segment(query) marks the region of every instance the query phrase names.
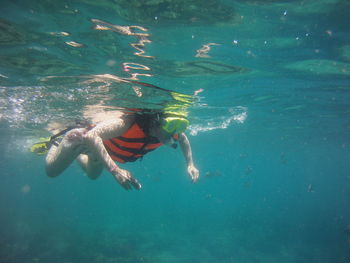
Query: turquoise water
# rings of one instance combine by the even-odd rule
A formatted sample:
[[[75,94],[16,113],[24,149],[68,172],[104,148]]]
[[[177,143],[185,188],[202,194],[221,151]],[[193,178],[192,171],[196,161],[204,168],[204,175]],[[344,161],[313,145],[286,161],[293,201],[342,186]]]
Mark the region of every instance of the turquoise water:
[[[0,262],[109,262],[148,263],[199,262],[203,263],[252,262],[350,262],[350,172],[349,158],[350,40],[348,16],[350,4],[344,0],[300,1],[201,1],[197,0],[177,1],[48,1],[3,1],[0,8],[0,181]],[[106,171],[98,180],[89,180],[75,163],[58,178],[48,178],[44,171],[44,157],[32,154],[28,149],[40,137],[49,137],[47,127],[53,123],[66,124],[101,110],[110,111],[127,107],[161,108],[172,100],[167,91],[122,83],[119,78],[132,78],[176,92],[196,95],[193,105],[189,108],[191,124],[187,133],[192,145],[195,163],[202,174],[197,184],[192,184],[186,174],[186,168],[180,151],[165,147],[149,154],[141,161],[124,165],[143,185],[142,191],[124,191]]]

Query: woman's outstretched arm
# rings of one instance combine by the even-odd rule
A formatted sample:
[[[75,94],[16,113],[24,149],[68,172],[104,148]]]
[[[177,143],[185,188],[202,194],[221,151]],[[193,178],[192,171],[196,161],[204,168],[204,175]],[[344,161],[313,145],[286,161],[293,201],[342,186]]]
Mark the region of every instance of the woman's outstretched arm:
[[[192,182],[196,182],[197,181],[199,177],[199,173],[198,169],[194,166],[192,154],[191,146],[189,141],[187,137],[184,133],[180,133],[179,136],[179,143],[182,150],[184,156],[186,160],[187,166],[187,171],[192,180]]]

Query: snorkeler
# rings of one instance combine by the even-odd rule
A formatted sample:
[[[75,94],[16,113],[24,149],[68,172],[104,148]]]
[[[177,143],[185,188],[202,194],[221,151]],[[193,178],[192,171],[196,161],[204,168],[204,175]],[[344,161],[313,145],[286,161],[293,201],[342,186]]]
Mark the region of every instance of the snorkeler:
[[[200,173],[193,163],[191,147],[188,139],[184,132],[189,123],[185,115],[178,114],[170,112],[141,112],[126,113],[120,117],[110,120],[103,121],[95,125],[91,125],[81,128],[69,129],[64,135],[60,142],[56,141],[55,136],[51,137],[49,148],[46,158],[46,172],[48,176],[54,177],[60,174],[76,159],[89,178],[94,179],[98,178],[104,167],[111,173],[121,186],[128,190],[134,188],[138,190],[141,189],[141,184],[133,177],[129,171],[120,168],[115,162],[121,163],[132,162],[142,157],[149,152],[154,150],[162,145],[168,145],[176,149],[177,141],[181,148],[187,163],[187,171],[193,183],[197,181]]]

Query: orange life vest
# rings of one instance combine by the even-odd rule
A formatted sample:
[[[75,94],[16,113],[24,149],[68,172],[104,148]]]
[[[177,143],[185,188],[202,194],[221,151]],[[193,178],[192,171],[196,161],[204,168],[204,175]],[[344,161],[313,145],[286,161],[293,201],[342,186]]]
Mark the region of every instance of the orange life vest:
[[[142,157],[147,153],[154,150],[162,145],[164,145],[156,137],[150,136],[145,133],[142,128],[138,123],[139,122],[134,122],[128,130],[122,135],[108,140],[104,140],[103,142],[108,152],[112,159],[118,162],[122,163],[129,162],[133,162]]]

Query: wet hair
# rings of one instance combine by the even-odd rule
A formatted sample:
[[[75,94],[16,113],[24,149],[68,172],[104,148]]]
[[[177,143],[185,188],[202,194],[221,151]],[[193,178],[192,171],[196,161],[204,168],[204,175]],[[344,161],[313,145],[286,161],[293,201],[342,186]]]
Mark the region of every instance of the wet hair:
[[[150,134],[151,129],[155,127],[159,127],[161,124],[162,112],[158,111],[154,111],[156,112],[149,112],[137,113],[135,117],[135,121],[139,124],[142,129],[146,134]]]

